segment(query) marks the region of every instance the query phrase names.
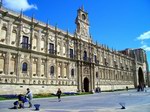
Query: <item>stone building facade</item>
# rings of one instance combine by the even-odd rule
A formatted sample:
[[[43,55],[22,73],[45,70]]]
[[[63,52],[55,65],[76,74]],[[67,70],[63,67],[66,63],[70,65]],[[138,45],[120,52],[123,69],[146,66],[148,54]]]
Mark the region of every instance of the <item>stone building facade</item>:
[[[1,7],[0,14],[0,85],[1,89],[0,94],[8,94],[25,93],[27,87],[31,88],[34,94],[37,93],[51,93],[56,92],[57,88],[61,88],[63,92],[68,91],[83,91],[88,92],[99,87],[103,90],[107,90],[124,89],[127,85],[130,89],[136,87],[139,83],[146,84],[145,77],[147,73],[147,68],[144,73],[145,68],[144,64],[146,61],[145,57],[140,57],[145,59],[141,62],[134,57],[130,56],[109,48],[105,45],[94,43],[89,33],[89,24],[88,13],[82,8],[78,9],[77,13],[76,24],[76,30],[74,34],[70,34],[68,31],[64,31],[58,28],[44,23],[34,19],[34,17],[30,18],[22,14],[22,12],[19,14],[15,12],[5,8]]]

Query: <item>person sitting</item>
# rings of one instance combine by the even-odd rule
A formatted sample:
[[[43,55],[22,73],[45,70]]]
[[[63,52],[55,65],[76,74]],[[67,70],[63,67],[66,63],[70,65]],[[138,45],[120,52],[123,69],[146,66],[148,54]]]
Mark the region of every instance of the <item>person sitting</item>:
[[[26,102],[26,98],[21,94],[18,95],[18,100],[13,103],[14,105],[15,106],[9,109],[19,109],[17,108],[21,109],[19,108],[24,108],[24,103]]]

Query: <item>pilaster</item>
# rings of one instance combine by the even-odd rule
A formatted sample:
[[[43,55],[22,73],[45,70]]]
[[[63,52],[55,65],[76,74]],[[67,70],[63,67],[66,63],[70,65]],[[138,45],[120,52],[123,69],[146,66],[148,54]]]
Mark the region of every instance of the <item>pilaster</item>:
[[[21,54],[18,53],[17,55],[16,62],[16,73],[17,81],[19,81],[19,77],[21,76],[19,76],[21,71],[19,70],[21,70],[21,66],[22,66],[20,62]]]
[[[10,58],[10,52],[7,52],[5,58],[5,72],[4,72],[7,76],[9,74],[9,70]]]
[[[82,62],[77,62],[77,78],[78,82],[77,80],[78,84],[78,90],[81,92],[83,88],[82,81]]]
[[[33,76],[32,71],[33,59],[32,55],[30,55],[30,63],[29,68],[30,66],[29,73],[29,84],[33,83],[32,82],[32,78]]]
[[[48,81],[50,77],[50,69],[49,71],[50,68],[49,63],[49,59],[46,59],[45,68],[45,73],[46,77],[45,75],[46,79],[46,84],[48,84]]]
[[[61,67],[61,78],[64,78],[64,68],[65,64],[66,63],[62,62]]]
[[[37,61],[37,73],[38,77],[41,77],[41,58],[39,57]]]
[[[10,20],[8,23],[7,35],[6,38],[6,44],[9,45],[10,43],[11,30],[11,28],[12,22]]]
[[[89,82],[90,80],[89,85],[89,91],[92,91],[94,88],[94,72],[93,68],[94,70],[94,65],[92,64],[89,65],[90,69],[89,67],[90,71],[90,77]]]

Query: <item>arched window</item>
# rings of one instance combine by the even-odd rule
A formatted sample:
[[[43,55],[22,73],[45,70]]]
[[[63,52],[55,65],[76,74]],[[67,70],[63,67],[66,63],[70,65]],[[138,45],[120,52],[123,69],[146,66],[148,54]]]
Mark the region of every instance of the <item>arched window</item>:
[[[74,69],[71,69],[71,77],[74,77]]]
[[[22,65],[22,72],[27,72],[27,63],[25,61]]]
[[[54,66],[51,66],[50,69],[50,74],[53,75],[54,73]]]

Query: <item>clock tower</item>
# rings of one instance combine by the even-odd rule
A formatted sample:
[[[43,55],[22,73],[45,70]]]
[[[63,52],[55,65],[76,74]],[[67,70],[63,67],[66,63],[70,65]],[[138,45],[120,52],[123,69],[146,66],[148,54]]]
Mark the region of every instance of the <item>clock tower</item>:
[[[91,40],[89,33],[89,26],[88,13],[84,11],[83,7],[79,9],[78,9],[77,13],[77,17],[75,22],[76,24],[76,32],[75,32],[77,36],[77,38],[80,38],[84,40],[90,42],[88,41],[92,41]]]

